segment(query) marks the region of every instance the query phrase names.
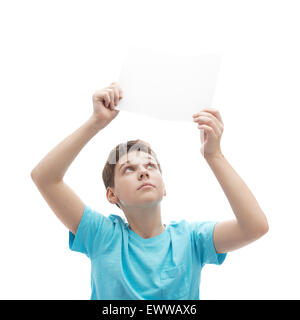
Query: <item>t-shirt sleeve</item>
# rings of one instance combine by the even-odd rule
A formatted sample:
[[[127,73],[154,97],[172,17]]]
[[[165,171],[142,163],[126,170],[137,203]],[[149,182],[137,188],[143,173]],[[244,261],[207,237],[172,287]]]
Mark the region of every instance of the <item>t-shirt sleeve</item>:
[[[192,235],[193,246],[196,252],[196,254],[199,259],[202,266],[206,264],[212,264],[221,265],[226,257],[227,253],[217,253],[214,246],[213,239],[213,234],[215,226],[217,222],[209,221],[205,221],[203,222],[194,222],[190,223]]]
[[[101,240],[105,229],[112,229],[112,221],[108,218],[100,213],[97,212],[88,206],[84,204],[84,211],[75,235],[69,230],[69,248],[73,251],[80,252],[86,254],[90,258],[92,257],[95,250],[95,245],[101,245]]]

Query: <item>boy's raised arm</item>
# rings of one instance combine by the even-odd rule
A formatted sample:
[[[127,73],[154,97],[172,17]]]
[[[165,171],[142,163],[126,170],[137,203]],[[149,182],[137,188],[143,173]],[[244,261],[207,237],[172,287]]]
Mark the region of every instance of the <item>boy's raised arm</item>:
[[[48,153],[31,172],[31,176],[38,189],[48,204],[57,216],[67,227],[71,231],[75,234],[83,213],[84,205],[78,196],[64,183],[63,178],[70,165],[82,149],[88,142],[93,137],[104,128],[117,116],[119,112],[115,107],[123,96],[121,88],[115,82],[103,89],[96,91],[93,96],[93,105],[94,111],[91,117],[80,127],[74,132],[68,136]]]
[[[201,152],[210,167],[215,175],[223,190],[228,200],[235,215],[235,219],[224,221],[217,223],[214,229],[213,238],[215,248],[217,253],[223,253],[240,248],[258,239],[268,231],[268,223],[265,215],[254,196],[243,180],[232,167],[224,156],[221,151],[220,144],[221,137],[224,129],[224,124],[218,110],[211,108],[206,108],[193,116],[195,122],[198,123],[198,128],[204,130],[200,134],[202,144],[201,148]]]

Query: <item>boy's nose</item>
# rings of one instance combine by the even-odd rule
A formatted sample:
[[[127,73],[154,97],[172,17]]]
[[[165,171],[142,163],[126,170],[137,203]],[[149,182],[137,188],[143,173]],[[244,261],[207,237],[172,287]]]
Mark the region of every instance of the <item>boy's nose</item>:
[[[143,172],[140,172],[139,176],[140,178],[146,175],[148,176],[146,177],[149,177],[149,173],[145,170],[141,171]]]

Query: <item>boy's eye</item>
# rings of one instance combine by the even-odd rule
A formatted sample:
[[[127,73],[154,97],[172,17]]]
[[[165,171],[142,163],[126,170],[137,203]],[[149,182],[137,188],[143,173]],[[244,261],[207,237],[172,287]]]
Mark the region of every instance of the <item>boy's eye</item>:
[[[154,167],[156,166],[152,163],[147,163],[149,164],[153,167]]]
[[[128,167],[124,170],[124,172],[128,171],[126,170],[129,169],[133,167]]]
[[[134,168],[131,166],[129,166],[125,168],[124,172],[128,171],[126,170],[129,169],[131,168],[132,169]],[[153,163],[149,163],[146,165],[150,165],[155,168],[155,165]]]

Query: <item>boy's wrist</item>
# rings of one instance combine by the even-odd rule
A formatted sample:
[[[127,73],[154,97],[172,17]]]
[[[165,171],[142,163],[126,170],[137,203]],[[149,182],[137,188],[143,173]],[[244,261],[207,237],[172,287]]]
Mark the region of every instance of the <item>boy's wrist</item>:
[[[217,152],[217,153],[204,156],[204,157],[207,162],[212,161],[216,159],[224,159],[224,154],[223,156],[222,152]]]
[[[93,115],[88,119],[90,120],[88,120],[91,126],[94,130],[99,131],[106,127],[107,123],[103,120],[102,119],[98,119]]]

